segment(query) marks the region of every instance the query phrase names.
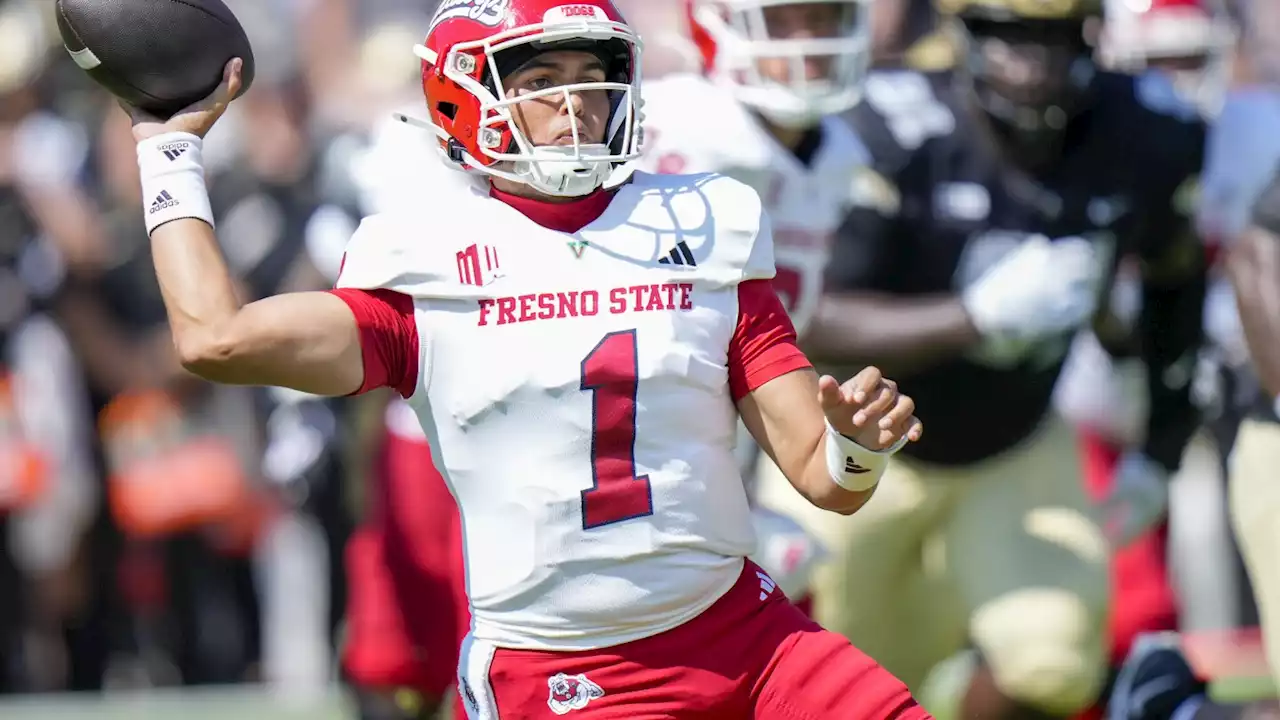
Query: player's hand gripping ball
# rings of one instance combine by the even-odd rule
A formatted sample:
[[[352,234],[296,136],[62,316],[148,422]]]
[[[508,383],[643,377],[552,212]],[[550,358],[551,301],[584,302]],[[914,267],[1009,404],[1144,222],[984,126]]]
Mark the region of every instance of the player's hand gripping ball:
[[[843,384],[839,384],[833,377],[825,375],[819,379],[819,400],[830,424],[835,430],[870,450],[878,451],[890,448],[904,438],[913,442],[919,440],[923,432],[923,425],[914,414],[915,407],[913,399],[899,392],[896,382],[886,378],[876,367],[867,367]]]
[[[57,0],[55,16],[63,43],[77,65],[122,102],[163,120],[211,95],[224,79],[224,66],[235,57],[244,61],[238,93],[249,89],[254,75],[253,53],[244,29],[222,0]]]
[[[203,138],[223,114],[232,100],[238,96],[242,89],[242,60],[234,59],[226,64],[222,81],[211,95],[192,105],[182,109],[166,120],[149,114],[145,111],[122,102],[122,106],[131,116],[135,141],[140,142],[156,135],[175,132],[189,133]]]

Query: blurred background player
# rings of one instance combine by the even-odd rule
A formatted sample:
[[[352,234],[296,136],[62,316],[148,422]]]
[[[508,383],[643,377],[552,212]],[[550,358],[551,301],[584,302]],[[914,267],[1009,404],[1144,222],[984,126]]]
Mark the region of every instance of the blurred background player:
[[[1141,447],[1148,425],[1147,374],[1133,343],[1120,342],[1133,334],[1142,310],[1141,270],[1135,258],[1123,258],[1109,291],[1109,301],[1094,325],[1077,336],[1055,391],[1055,407],[1080,430],[1084,478],[1088,492],[1099,501],[1112,491],[1122,458],[1128,450]],[[1217,113],[1226,92],[1235,34],[1234,26],[1221,6],[1208,0],[1110,0],[1106,2],[1098,52],[1099,62],[1108,69],[1138,77],[1153,91],[1163,89],[1171,101],[1185,103],[1187,113],[1198,113],[1209,120]],[[1109,621],[1110,663],[1118,669],[1139,634],[1178,628],[1180,607],[1169,573],[1170,537],[1168,522],[1161,522],[1127,546],[1116,550],[1112,559],[1112,604]],[[1189,213],[1197,193],[1194,177],[1179,192],[1180,212]]]
[[[886,69],[867,78],[864,102],[851,113],[853,126],[871,152],[870,166],[857,180],[858,204],[837,240],[825,279],[828,294],[807,337],[815,358],[833,364],[875,361],[900,372],[937,428],[905,457],[861,515],[833,524],[806,512],[804,522],[835,555],[814,577],[817,618],[859,642],[917,689],[936,664],[972,643],[977,659],[957,671],[956,706],[931,708],[960,717],[1067,716],[1090,706],[1106,682],[1107,543],[1123,546],[1164,515],[1166,484],[1197,421],[1186,379],[1175,372],[1199,343],[1203,273],[1201,249],[1175,199],[1199,167],[1204,130],[1199,117],[1133,78],[1097,70],[1086,34],[1101,20],[1101,3],[1084,0],[956,0],[941,7],[956,16],[960,59],[955,71],[932,74]],[[1142,314],[1132,340],[1152,370],[1150,422],[1140,450],[1128,454],[1101,527],[1083,489],[1075,433],[1050,410],[1052,391],[1073,336],[1099,312],[1120,258],[1132,258],[1142,274]],[[805,512],[775,483],[766,483],[764,503]]]
[[[1208,117],[1214,117],[1220,111],[1232,72],[1233,49],[1236,41],[1236,30],[1227,13],[1224,0],[1105,0],[1105,21],[1099,43],[1099,60],[1109,69],[1137,75],[1156,70],[1169,80],[1178,94]]]
[[[1280,643],[1276,551],[1277,506],[1274,501],[1275,473],[1280,456],[1275,349],[1280,248],[1280,139],[1274,131],[1280,121],[1280,4],[1246,0],[1230,5],[1241,29],[1232,62],[1233,75],[1221,112],[1210,132],[1198,223],[1211,254],[1219,257],[1219,268],[1206,308],[1206,331],[1226,372],[1224,406],[1240,424],[1232,429],[1228,471],[1231,521],[1249,573],[1261,627],[1261,641],[1274,683],[1265,697],[1272,697],[1280,683]],[[1189,638],[1159,634],[1134,648],[1126,665],[1125,693],[1114,700],[1111,717],[1150,720],[1238,717],[1249,708],[1219,706],[1204,698],[1204,679],[1193,673],[1184,654]],[[1245,656],[1253,638],[1245,631],[1235,635],[1231,654]],[[1260,675],[1264,667],[1239,667],[1239,674]],[[1151,698],[1153,702],[1137,703],[1135,698]]]
[[[672,74],[644,85],[644,156],[633,166],[653,173],[723,173],[753,187],[761,195],[772,221],[777,271],[773,283],[802,337],[817,305],[831,240],[850,205],[853,180],[867,153],[839,115],[858,103],[871,58],[871,0],[686,0],[687,21],[702,72]],[[769,571],[792,600],[806,602],[808,572],[822,551],[794,521],[773,511],[755,507],[753,514],[760,546],[753,558]],[[744,477],[753,485],[757,462],[768,462],[743,428],[739,434]],[[686,260],[674,254],[669,261],[680,265]]]
[[[1272,404],[1271,419],[1250,419],[1242,426],[1231,459],[1231,514],[1250,574],[1260,615],[1264,646],[1276,687],[1280,687],[1280,580],[1276,559],[1280,543],[1280,499],[1276,499],[1275,469],[1280,457],[1280,439],[1273,419],[1280,403],[1280,336],[1280,163],[1270,184],[1261,191],[1247,225],[1233,240],[1227,267],[1239,303],[1240,317],[1254,368]],[[1205,678],[1188,662],[1182,639],[1172,632],[1139,638],[1119,678],[1109,717],[1115,720],[1200,720],[1248,717],[1245,706],[1221,706],[1206,699]]]
[[[461,643],[470,625],[462,562],[462,540],[457,505],[433,463],[430,447],[411,409],[401,397],[384,398],[372,467],[366,515],[347,548],[349,606],[347,634],[343,650],[343,670],[356,687],[362,720],[430,717],[442,710],[444,699],[452,697],[453,718],[466,717],[461,697],[454,691]],[[390,109],[412,114],[421,105],[421,76],[419,72],[408,87],[415,100],[394,98],[351,168],[365,216],[413,207],[421,188],[468,182],[467,175],[442,164],[436,144],[425,133],[392,117]]]

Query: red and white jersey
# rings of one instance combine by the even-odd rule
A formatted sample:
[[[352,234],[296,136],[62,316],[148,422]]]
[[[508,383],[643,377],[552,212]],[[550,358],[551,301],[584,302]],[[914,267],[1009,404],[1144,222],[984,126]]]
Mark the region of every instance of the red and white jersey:
[[[573,205],[596,208],[575,227],[536,224],[529,216],[556,206],[493,196],[465,183],[445,183],[412,209],[368,217],[351,240],[335,293],[348,302],[360,323],[366,363],[365,389],[391,385],[406,397],[460,506],[475,637],[502,647],[577,650],[610,646],[663,632],[700,614],[733,585],[756,543],[734,451],[735,400],[775,377],[809,365],[795,346],[795,333],[769,282],[774,273],[772,239],[758,197],[749,187],[721,175],[662,176],[638,173],[614,194],[601,191]]]
[[[866,150],[852,129],[842,120],[831,116],[821,121],[821,141],[807,164],[801,162],[793,151],[782,146],[749,109],[735,99],[730,91],[697,74],[675,74],[644,83],[644,155],[634,165],[650,172],[715,172],[729,176],[754,188],[761,197],[772,221],[777,265],[776,289],[802,334],[817,307],[832,237],[842,222],[851,201],[856,175],[867,159]]]

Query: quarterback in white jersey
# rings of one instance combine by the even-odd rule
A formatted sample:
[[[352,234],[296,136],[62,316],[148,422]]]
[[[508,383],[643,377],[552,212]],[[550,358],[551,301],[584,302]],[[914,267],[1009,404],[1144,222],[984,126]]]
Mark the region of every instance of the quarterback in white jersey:
[[[771,284],[774,251],[767,217],[751,188],[720,175],[662,176],[640,173],[614,191],[602,187],[617,165],[638,157],[640,41],[608,0],[560,4],[555,0],[446,0],[419,47],[429,121],[446,161],[480,172],[488,184],[423,188],[420,208],[366,218],[350,243],[336,291],[287,294],[240,306],[218,253],[201,172],[204,135],[240,89],[240,60],[229,62],[225,81],[211,98],[163,122],[134,110],[141,173],[154,258],[179,356],[191,371],[216,382],[286,386],[317,394],[344,395],[390,386],[409,401],[460,509],[472,622],[459,665],[459,689],[471,718],[534,718],[580,710],[592,718],[680,717],[927,718],[904,686],[840,636],[821,630],[787,602],[767,573],[745,559],[755,543],[732,445],[738,415],[802,495],[821,508],[849,515],[868,501],[893,452],[923,434],[911,400],[871,367],[843,384],[812,372]],[[662,263],[676,246],[686,263]]]

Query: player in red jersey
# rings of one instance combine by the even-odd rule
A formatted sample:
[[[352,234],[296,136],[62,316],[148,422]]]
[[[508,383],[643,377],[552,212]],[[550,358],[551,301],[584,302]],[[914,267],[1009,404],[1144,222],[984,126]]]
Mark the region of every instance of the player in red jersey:
[[[923,433],[911,400],[872,367],[843,383],[813,373],[773,288],[772,237],[757,194],[719,175],[661,176],[637,173],[615,190],[602,189],[616,166],[639,156],[639,40],[608,0],[569,4],[545,0],[447,0],[436,13],[420,55],[430,120],[445,160],[475,172],[474,182],[424,189],[419,209],[367,218],[350,242],[337,291],[280,295],[240,306],[212,234],[202,174],[202,138],[239,88],[238,60],[228,64],[227,82],[208,100],[164,122],[134,114],[153,255],[179,355],[188,369],[213,382],[286,386],[314,394],[343,395],[391,386],[412,406],[460,510],[472,621],[458,669],[461,691],[471,718],[577,716],[588,718],[927,718],[903,685],[844,639],[808,621],[746,556],[755,548],[747,501],[733,450],[738,416],[799,492],[816,506],[846,515],[865,505],[894,452]]]
[[[461,527],[456,504],[439,472],[434,468],[430,449],[411,409],[399,400],[386,408],[386,432],[375,463],[369,515],[351,538],[346,552],[349,598],[342,662],[346,678],[355,685],[363,720],[387,720],[433,716],[455,683],[459,647],[470,625],[462,566]],[[454,697],[454,718],[466,717],[459,697]]]

